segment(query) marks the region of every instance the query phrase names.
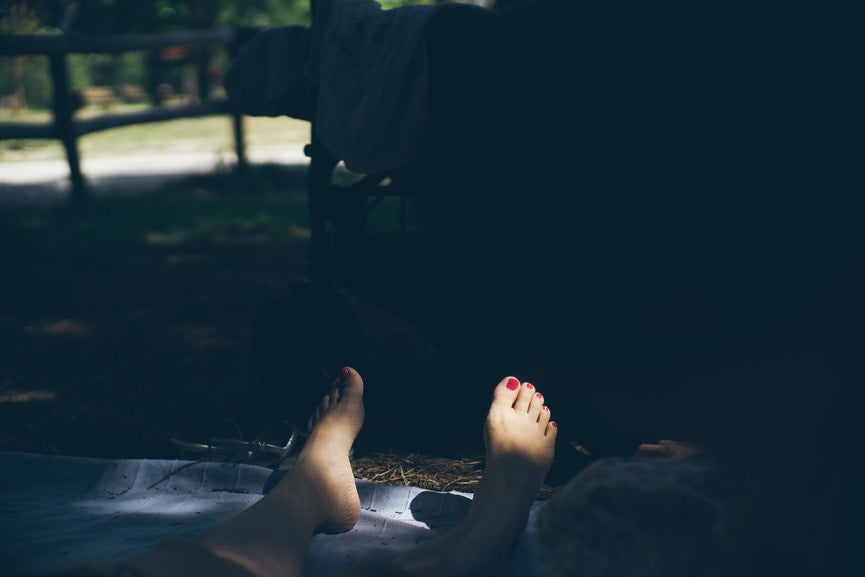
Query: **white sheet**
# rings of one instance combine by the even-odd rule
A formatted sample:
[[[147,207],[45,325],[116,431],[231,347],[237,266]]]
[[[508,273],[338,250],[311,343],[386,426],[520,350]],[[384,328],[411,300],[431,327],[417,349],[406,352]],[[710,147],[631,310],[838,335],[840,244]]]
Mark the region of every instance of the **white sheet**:
[[[8,452],[0,453],[0,573],[7,577],[31,575],[71,567],[88,561],[120,559],[147,549],[167,537],[195,537],[253,504],[278,480],[279,473],[258,466],[170,460],[111,460]],[[415,487],[393,487],[357,480],[363,512],[355,529],[340,535],[318,534],[312,540],[306,575],[313,577],[332,575],[355,562],[385,561],[457,524],[467,512],[472,494],[452,492],[444,494]],[[535,518],[540,502],[532,508],[528,529],[518,538],[505,575],[537,575]]]

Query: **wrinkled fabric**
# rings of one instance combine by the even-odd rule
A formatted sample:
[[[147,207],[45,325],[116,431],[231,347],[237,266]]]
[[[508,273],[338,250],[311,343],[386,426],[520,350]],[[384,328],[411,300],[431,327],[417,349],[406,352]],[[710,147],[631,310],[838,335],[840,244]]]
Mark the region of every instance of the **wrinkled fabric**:
[[[314,96],[304,76],[308,61],[311,39],[311,30],[307,27],[297,25],[265,29],[259,32],[246,44],[228,68],[224,83],[227,95],[239,112],[253,116],[288,116],[303,120],[312,120]]]
[[[91,563],[119,561],[152,548],[168,539],[194,539],[255,503],[279,480],[280,472],[252,465],[172,460],[113,460],[7,452],[0,454],[0,564],[4,577],[20,577],[60,571]],[[340,534],[316,534],[311,541],[306,572],[307,577],[331,576],[358,564],[384,563],[457,524],[468,512],[473,494],[436,492],[414,487],[394,487],[356,480],[362,506],[361,519],[353,530]],[[529,527],[517,540],[506,575],[535,576],[537,572],[534,520],[540,501],[532,510]]]

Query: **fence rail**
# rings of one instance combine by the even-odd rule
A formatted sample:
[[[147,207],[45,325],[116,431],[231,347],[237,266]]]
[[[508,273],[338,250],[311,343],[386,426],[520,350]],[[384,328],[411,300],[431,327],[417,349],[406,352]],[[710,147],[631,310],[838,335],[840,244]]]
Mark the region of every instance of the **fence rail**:
[[[230,44],[252,29],[244,28],[224,28],[215,30],[144,34],[116,35],[5,35],[0,46],[0,55],[16,56],[21,55],[45,55],[79,53],[119,53],[136,50],[149,50],[175,46],[208,44]]]
[[[213,30],[118,36],[76,35],[0,35],[0,56],[48,55],[50,62],[53,97],[52,102],[53,122],[49,124],[23,123],[0,123],[0,139],[56,139],[63,143],[70,169],[71,193],[73,201],[84,201],[87,194],[86,182],[80,168],[77,139],[87,134],[108,129],[136,124],[214,115],[231,115],[239,170],[245,169],[246,163],[243,133],[243,118],[226,98],[208,99],[196,104],[166,107],[156,107],[142,112],[119,114],[105,114],[92,118],[78,120],[74,119],[75,106],[71,97],[67,60],[67,55],[73,53],[120,53],[138,50],[157,50],[169,47],[219,45],[226,46],[232,58],[244,43],[259,30],[252,28],[225,28]]]
[[[203,103],[156,108],[142,112],[106,114],[91,118],[73,121],[73,133],[76,138],[95,132],[130,125],[164,121],[181,118],[190,118],[215,115],[227,115],[234,114],[234,110],[230,102],[224,99],[214,99]],[[62,139],[57,127],[53,124],[21,123],[11,123],[5,122],[0,124],[0,140],[7,139]]]

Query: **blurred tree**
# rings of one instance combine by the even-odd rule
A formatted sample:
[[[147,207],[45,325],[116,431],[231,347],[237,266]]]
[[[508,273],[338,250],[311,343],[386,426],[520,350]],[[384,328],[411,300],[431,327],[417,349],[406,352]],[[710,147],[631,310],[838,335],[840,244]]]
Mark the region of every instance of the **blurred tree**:
[[[295,24],[310,24],[310,0],[247,0],[243,1],[227,0],[137,0],[133,2],[121,0],[0,0],[0,18],[17,4],[28,4],[46,27],[68,32],[110,34],[160,32],[183,29],[202,29],[233,25],[262,27]],[[385,9],[410,4],[431,4],[444,0],[377,0]],[[487,0],[459,0],[467,3],[484,4]]]
[[[119,34],[161,32],[185,29],[207,29],[219,26],[240,25],[269,26],[308,22],[309,0],[248,0],[241,2],[230,0],[138,0],[131,2],[120,0],[9,0],[0,0],[0,16],[9,11],[10,7],[17,4],[28,3],[45,25],[51,28],[68,32],[100,34]]]
[[[66,31],[79,33],[112,34],[160,32],[191,29],[206,30],[222,26],[245,25],[267,26],[307,22],[309,17],[309,0],[248,0],[242,3],[229,0],[139,0],[135,2],[124,2],[120,0],[72,0],[48,2],[41,0],[39,4],[55,27],[60,27],[60,22],[66,21]],[[175,50],[173,62],[168,62],[161,52],[152,53],[146,59],[148,70],[147,90],[156,105],[163,102],[161,90],[167,78],[186,85],[173,87],[194,92],[191,96],[203,100],[208,98],[214,79],[213,68],[214,48],[205,46],[194,50],[183,50],[180,58]],[[179,81],[175,71],[187,59],[194,67],[194,71],[188,75],[186,81]],[[120,65],[114,68],[119,75]]]
[[[232,0],[137,0],[133,2],[121,0],[0,0],[0,18],[4,17],[15,6],[24,5],[34,12],[45,27],[59,31],[82,33],[113,34],[160,32],[184,29],[205,29],[221,26],[275,26],[293,24],[310,24],[310,0],[247,0],[240,2]],[[377,0],[385,9],[410,4],[431,4],[444,0]],[[484,4],[487,0],[459,0],[467,3]]]
[[[28,5],[27,1],[19,1],[15,2],[4,2],[3,10],[0,14],[0,34],[35,34],[40,30],[41,26],[37,13]],[[11,108],[14,114],[27,107],[27,92],[25,88],[25,73],[28,63],[34,61],[34,56],[15,56],[11,58]]]
[[[105,34],[147,33],[235,26],[269,27],[295,24],[310,25],[310,0],[246,0],[241,2],[230,0],[136,0],[132,2],[121,0],[0,0],[0,18],[4,24],[3,33],[12,34],[56,33]],[[213,79],[214,50],[210,48],[186,52],[186,56],[196,69],[191,84],[197,85],[198,98],[207,98]],[[81,60],[101,69],[75,75],[80,79],[87,78],[117,87],[125,65],[119,61],[120,56],[104,55],[104,57]],[[148,89],[155,103],[159,103],[158,88],[167,73],[166,63],[158,52],[143,58],[148,70]],[[14,95],[12,102],[19,107],[26,106],[25,86],[28,75],[36,74],[36,70],[28,70],[23,57],[16,61],[13,73]],[[408,4],[430,4],[440,0],[377,0],[386,9]],[[484,0],[461,0],[476,3]]]

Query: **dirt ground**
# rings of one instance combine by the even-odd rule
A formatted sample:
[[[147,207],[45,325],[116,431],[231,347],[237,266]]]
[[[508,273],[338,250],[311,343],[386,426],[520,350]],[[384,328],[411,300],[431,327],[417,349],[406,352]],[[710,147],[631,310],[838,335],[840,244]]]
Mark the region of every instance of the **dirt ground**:
[[[277,390],[261,378],[253,344],[255,324],[263,318],[271,321],[294,284],[305,281],[309,241],[300,217],[266,225],[283,232],[248,224],[293,207],[300,197],[226,190],[222,181],[196,177],[157,194],[98,200],[80,212],[69,209],[0,207],[3,281],[0,307],[0,450],[112,458],[174,458],[184,456],[170,442],[171,438],[199,439],[234,432],[250,439],[271,422],[287,419],[299,425],[328,386],[320,380]],[[460,459],[479,465],[483,450],[481,428],[491,389],[502,376],[513,373],[547,391],[561,375],[548,366],[444,356],[423,333],[385,309],[343,291],[362,326],[368,418],[354,453],[359,460],[371,456]],[[578,446],[594,447],[593,457],[631,448],[589,424],[578,422],[586,398],[559,383],[548,399],[563,432],[550,482],[561,483],[591,460]],[[302,342],[307,329],[289,316],[276,319],[277,333]]]
[[[434,485],[457,462],[467,465],[469,478],[483,465],[482,426],[492,387],[506,375],[530,381],[542,392],[559,426],[557,456],[548,480],[555,488],[598,457],[633,454],[639,443],[679,437],[658,426],[664,403],[628,374],[644,374],[641,357],[613,347],[607,358],[572,346],[567,334],[559,353],[537,356],[478,354],[472,341],[456,353],[448,348],[448,335],[464,332],[458,317],[444,334],[428,335],[395,311],[392,302],[375,302],[345,287],[336,287],[344,315],[324,315],[310,308],[285,305],[308,280],[310,253],[305,169],[265,166],[242,178],[232,173],[191,176],[147,193],[94,196],[89,205],[0,205],[0,450],[110,458],[189,458],[170,442],[172,438],[199,441],[215,436],[253,438],[274,423],[288,421],[301,426],[331,384],[324,374],[310,370],[315,331],[326,343],[338,342],[356,326],[361,346],[345,358],[360,368],[366,384],[367,420],[355,447],[355,458],[378,478],[436,488],[455,485],[453,479]],[[422,298],[408,299],[417,308],[430,307]]]

